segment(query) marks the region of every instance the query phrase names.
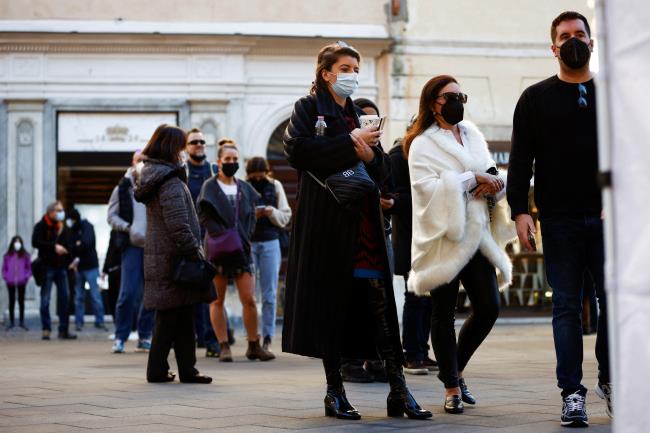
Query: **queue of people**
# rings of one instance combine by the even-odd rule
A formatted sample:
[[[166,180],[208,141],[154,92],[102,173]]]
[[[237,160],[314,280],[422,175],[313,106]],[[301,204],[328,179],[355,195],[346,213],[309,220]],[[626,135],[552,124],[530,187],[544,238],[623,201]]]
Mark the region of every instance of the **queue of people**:
[[[212,379],[195,369],[197,344],[222,362],[233,362],[225,300],[229,283],[235,285],[242,306],[248,360],[273,361],[277,291],[281,260],[280,235],[291,224],[282,346],[282,351],[322,359],[326,385],[324,415],[352,421],[362,417],[349,400],[342,382],[388,381],[387,416],[429,419],[433,414],[420,406],[407,387],[404,373],[423,374],[437,370],[446,394],[442,406],[448,414],[463,414],[465,406],[478,403],[466,382],[465,369],[499,317],[500,287],[510,284],[513,268],[504,246],[518,238],[522,248],[533,251],[536,228],[529,211],[528,192],[534,167],[536,204],[540,213],[546,270],[553,293],[553,329],[562,402],[561,425],[576,427],[587,426],[586,388],[582,383],[582,296],[585,273],[593,283],[599,307],[596,350],[599,372],[595,391],[612,415],[604,281],[603,214],[597,175],[596,88],[588,65],[593,44],[587,19],[575,11],[560,14],[551,25],[552,50],[559,62],[559,73],[526,89],[516,105],[508,179],[500,174],[479,128],[464,117],[467,100],[460,81],[450,75],[436,75],[423,86],[417,114],[404,136],[386,154],[381,143],[382,132],[377,124],[361,125],[360,115],[380,116],[378,107],[367,99],[352,100],[362,62],[358,50],[342,41],[322,47],[317,57],[315,78],[309,94],[297,100],[283,139],[286,158],[299,174],[299,192],[294,216],[283,188],[264,157],[253,157],[245,164],[246,180],[237,178],[242,155],[234,139],[220,140],[215,164],[207,161],[202,131],[161,124],[110,196],[108,218],[111,228],[112,263],[122,270],[115,312],[115,353],[123,353],[137,311],[138,349],[149,353],[146,378],[150,383],[176,380],[166,359],[173,346],[181,383],[210,383]],[[32,243],[39,256],[33,264],[20,236],[12,238],[1,269],[10,294],[10,328],[15,327],[14,304],[18,297],[20,327],[24,328],[24,288],[32,273],[41,287],[42,339],[51,338],[50,299],[51,285],[57,285],[58,338],[76,339],[69,329],[68,276],[71,271],[76,281],[75,320],[77,331],[83,328],[85,285],[89,285],[96,327],[105,329],[103,304],[96,284],[99,271],[93,226],[73,208],[66,214],[61,202],[55,200],[33,230]],[[473,307],[456,337],[455,310],[461,283]],[[402,275],[406,289],[401,340],[394,295],[393,275]],[[186,269],[198,270],[190,288],[180,271]],[[263,300],[261,320],[255,304],[258,286]],[[429,336],[436,360],[429,358]]]

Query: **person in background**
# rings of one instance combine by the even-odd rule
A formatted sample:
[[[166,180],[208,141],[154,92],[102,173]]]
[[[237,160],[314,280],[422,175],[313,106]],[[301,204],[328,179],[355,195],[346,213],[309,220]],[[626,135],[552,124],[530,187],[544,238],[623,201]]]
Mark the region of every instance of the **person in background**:
[[[352,203],[357,208],[351,211],[342,207],[322,183],[329,176],[363,166],[376,185],[383,185],[388,176],[388,158],[379,144],[381,133],[376,127],[359,128],[359,110],[350,97],[358,87],[360,53],[343,41],[322,47],[318,54],[314,81],[309,94],[297,100],[283,139],[285,153],[291,166],[299,171],[299,192],[289,251],[282,346],[283,351],[322,359],[327,386],[324,404],[326,416],[349,420],[361,420],[360,412],[348,401],[341,375],[341,358],[364,359],[380,359],[384,362],[390,386],[386,412],[390,417],[431,418],[431,412],[422,409],[408,390],[402,368],[403,357],[379,197],[379,188],[373,188]],[[315,126],[321,115],[327,127],[316,130]]]
[[[151,383],[173,381],[176,375],[169,371],[168,356],[173,346],[181,382],[207,384],[212,383],[212,378],[199,374],[196,368],[196,348],[194,320],[194,304],[214,300],[214,289],[210,283],[202,287],[186,287],[178,285],[174,279],[176,257],[187,257],[200,260],[204,257],[200,237],[200,227],[193,201],[186,183],[186,171],[182,164],[181,152],[186,148],[186,134],[181,128],[162,124],[156,130],[142,152],[145,159],[134,194],[136,200],[146,205],[146,239],[144,251],[144,307],[156,311],[156,322],[147,365],[147,381]]]
[[[3,258],[2,269],[2,276],[5,281],[7,287],[9,298],[9,316],[10,322],[6,329],[7,331],[15,327],[15,309],[16,295],[18,296],[19,312],[19,326],[26,331],[28,330],[24,321],[25,299],[25,291],[26,285],[32,275],[30,254],[25,248],[23,240],[20,236],[16,235],[11,240],[8,248]]]
[[[425,375],[438,369],[438,363],[429,357],[429,347],[428,343],[431,329],[431,314],[432,308],[431,297],[425,296],[421,297],[407,290],[408,277],[411,267],[412,215],[411,184],[408,162],[404,155],[402,140],[398,138],[389,152],[391,167],[391,176],[394,188],[392,197],[393,205],[391,209],[392,223],[392,244],[394,249],[395,265],[395,274],[403,277],[405,285],[405,297],[402,320],[402,339],[405,357],[405,373],[417,375]],[[407,133],[414,122],[412,118]]]
[[[280,232],[290,222],[292,213],[283,186],[279,181],[272,178],[271,171],[267,160],[262,157],[254,157],[249,159],[246,166],[247,180],[261,197],[257,203],[255,212],[257,220],[252,238],[252,253],[262,298],[262,326],[263,348],[268,351],[275,333],[277,290],[281,263]]]
[[[218,166],[207,161],[205,150],[206,143],[205,138],[200,129],[196,128],[188,130],[186,150],[188,157],[185,164],[188,182],[187,182],[190,193],[195,205],[203,183],[208,179],[216,175],[218,171]],[[195,306],[195,329],[197,337],[197,347],[201,348],[206,347],[206,357],[219,357],[220,348],[210,321],[209,308],[208,304],[204,303],[200,303]],[[201,226],[201,239],[203,239],[206,230]]]
[[[583,341],[581,321],[584,280],[585,273],[589,273],[595,286],[599,309],[595,352],[598,363],[598,381],[595,386],[596,395],[605,400],[608,415],[612,415],[612,390],[608,344],[607,303],[604,276],[605,256],[601,191],[598,182],[598,164],[597,91],[589,63],[594,43],[587,18],[577,12],[569,11],[561,14],[552,21],[550,34],[553,54],[558,60],[559,73],[527,88],[520,97],[513,116],[512,145],[509,162],[507,195],[522,249],[534,250],[529,240],[537,230],[530,214],[528,196],[534,168],[534,197],[541,225],[544,259],[549,284],[552,288],[553,319],[552,323],[557,363],[557,384],[561,391],[562,404],[561,425],[583,427],[588,425],[586,402],[587,389],[582,385]]]
[[[107,302],[107,309],[113,318],[113,323],[117,323],[116,316],[116,308],[119,295],[121,276],[121,256],[122,252],[117,244],[116,238],[120,235],[117,231],[111,229],[110,233],[109,242],[105,256],[104,263],[102,269],[102,279],[108,279]]]
[[[475,125],[464,119],[464,106],[468,96],[462,92],[456,79],[448,75],[440,75],[430,79],[422,89],[417,120],[404,139],[404,153],[408,159],[411,187],[413,220],[411,268],[407,285],[410,291],[421,296],[431,295],[432,302],[431,341],[439,368],[439,378],[445,386],[444,410],[448,413],[457,414],[464,412],[464,403],[474,405],[476,401],[465,383],[464,371],[469,361],[491,330],[499,314],[500,298],[496,269],[503,273],[505,285],[511,282],[512,266],[504,246],[514,239],[514,229],[508,217],[505,202],[505,181],[498,173],[484,137]],[[472,304],[472,312],[463,325],[457,339],[454,325],[457,300],[461,281]]]
[[[66,225],[70,232],[70,252],[73,259],[71,266],[75,274],[75,317],[76,331],[83,330],[85,307],[85,284],[89,285],[93,311],[95,317],[95,328],[107,330],[104,321],[104,306],[98,283],[99,273],[99,264],[95,244],[95,232],[93,226],[87,220],[82,219],[77,209],[73,207],[67,213]]]
[[[138,171],[136,167],[142,158],[140,152],[135,152],[132,159],[132,166],[127,170],[125,175],[114,189],[110,197],[107,215],[107,220],[112,229],[117,232],[118,248],[121,252],[121,281],[119,294],[116,306],[115,339],[112,349],[113,353],[123,353],[130,334],[134,316],[139,317],[137,321],[138,339],[136,351],[145,352],[149,350],[151,346],[152,331],[154,324],[154,311],[145,307],[143,303],[144,277],[144,255],[145,239],[147,228],[146,207],[134,199],[134,188],[138,181]]]
[[[218,150],[218,158],[219,172],[217,176],[206,181],[203,186],[197,202],[198,215],[202,224],[207,231],[207,244],[210,237],[218,236],[229,230],[235,229],[241,244],[241,250],[213,262],[217,269],[217,274],[214,279],[218,297],[210,306],[210,315],[221,349],[220,362],[233,362],[232,354],[228,340],[224,307],[227,286],[229,280],[234,280],[243,309],[243,319],[248,339],[248,348],[245,356],[251,360],[270,361],[276,356],[261,346],[258,331],[258,313],[256,309],[254,267],[251,251],[251,238],[255,229],[255,207],[260,196],[249,183],[236,179],[235,175],[239,167],[239,150],[231,144],[224,144]],[[206,246],[206,252],[209,258],[213,252]]]
[[[50,340],[51,328],[51,321],[49,307],[52,284],[56,284],[57,292],[57,314],[59,318],[58,338],[67,340],[76,339],[76,335],[69,332],[68,293],[68,284],[67,269],[71,261],[69,252],[68,233],[64,223],[65,213],[62,203],[58,201],[54,201],[47,206],[46,213],[39,222],[35,225],[32,236],[32,246],[38,250],[38,258],[42,263],[45,269],[45,276],[41,291],[40,313],[42,325],[42,340]]]

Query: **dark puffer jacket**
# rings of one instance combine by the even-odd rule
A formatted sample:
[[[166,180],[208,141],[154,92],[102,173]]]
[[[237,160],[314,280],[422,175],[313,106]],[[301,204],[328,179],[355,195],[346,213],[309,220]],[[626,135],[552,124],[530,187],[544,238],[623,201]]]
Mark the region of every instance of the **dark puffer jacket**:
[[[135,198],[147,206],[147,227],[144,251],[144,273],[145,279],[144,302],[145,308],[159,310],[163,310],[203,302],[208,302],[215,299],[214,287],[190,289],[176,286],[172,280],[172,266],[173,258],[180,255],[203,256],[200,240],[200,227],[192,199],[185,182],[185,170],[181,166],[154,159],[147,159],[142,169],[139,183],[134,192]]]

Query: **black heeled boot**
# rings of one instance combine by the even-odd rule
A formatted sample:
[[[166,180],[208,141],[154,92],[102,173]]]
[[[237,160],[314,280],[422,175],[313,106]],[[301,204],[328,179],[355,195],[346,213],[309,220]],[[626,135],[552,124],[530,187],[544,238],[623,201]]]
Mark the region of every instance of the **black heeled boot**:
[[[362,419],[357,409],[353,407],[347,399],[343,385],[340,369],[340,359],[338,360],[323,360],[323,364],[325,369],[327,384],[327,391],[324,399],[325,413],[326,416],[335,417],[339,419],[356,420]]]
[[[421,408],[407,388],[399,355],[391,342],[400,338],[394,336],[386,319],[387,301],[383,281],[376,280],[369,283],[369,297],[370,303],[376,323],[376,333],[375,338],[378,352],[385,365],[385,369],[390,387],[390,392],[387,398],[387,416],[392,417],[401,417],[405,415],[411,419],[427,419],[432,417],[432,413]]]

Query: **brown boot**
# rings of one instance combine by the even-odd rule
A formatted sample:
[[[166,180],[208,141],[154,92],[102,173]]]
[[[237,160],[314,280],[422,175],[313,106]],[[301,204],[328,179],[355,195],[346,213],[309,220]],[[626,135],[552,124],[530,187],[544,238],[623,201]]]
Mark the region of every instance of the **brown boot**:
[[[229,343],[227,342],[223,342],[225,343],[220,343],[220,350],[221,348],[219,359],[220,362],[233,362],[232,354]]]
[[[248,348],[246,353],[246,357],[250,360],[258,359],[261,361],[267,361],[275,359],[275,355],[271,352],[262,348],[258,338],[257,340],[248,342]]]

